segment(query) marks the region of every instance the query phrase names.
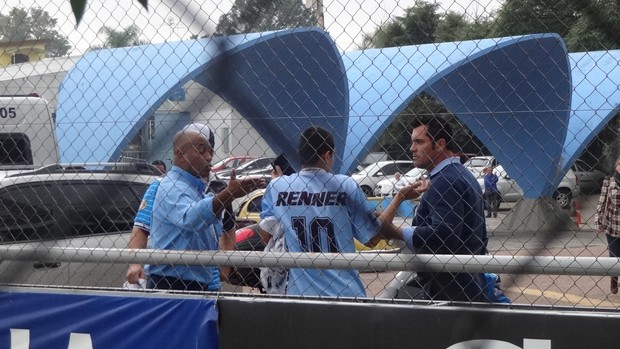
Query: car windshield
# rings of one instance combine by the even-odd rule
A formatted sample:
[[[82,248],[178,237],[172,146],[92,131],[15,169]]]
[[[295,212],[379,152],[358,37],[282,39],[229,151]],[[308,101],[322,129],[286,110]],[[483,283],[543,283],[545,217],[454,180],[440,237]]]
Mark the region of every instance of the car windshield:
[[[471,158],[471,159],[467,161],[465,166],[474,167],[484,167],[488,165],[489,160],[485,158]]]

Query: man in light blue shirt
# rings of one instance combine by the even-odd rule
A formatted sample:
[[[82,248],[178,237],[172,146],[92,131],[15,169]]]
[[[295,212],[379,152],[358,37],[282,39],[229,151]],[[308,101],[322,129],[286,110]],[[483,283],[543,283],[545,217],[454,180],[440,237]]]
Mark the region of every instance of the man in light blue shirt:
[[[262,201],[261,218],[265,220],[275,218],[282,226],[286,250],[290,252],[331,253],[355,253],[354,238],[367,245],[374,246],[384,237],[398,236],[396,229],[391,224],[381,225],[377,219],[375,209],[369,202],[357,183],[351,177],[332,173],[331,169],[334,161],[334,138],[328,131],[319,127],[310,127],[303,132],[299,142],[298,153],[302,167],[299,173],[273,179],[268,185]],[[294,268],[289,270],[286,293],[290,295],[342,297],[364,297],[366,293],[358,271],[352,269],[336,270],[304,269]],[[263,231],[263,236],[270,240],[270,232]]]
[[[219,250],[219,235],[222,231],[221,212],[236,198],[241,197],[254,190],[264,186],[264,179],[253,179],[237,180],[233,175],[226,189],[217,194],[205,194],[206,183],[203,179],[209,177],[213,153],[213,149],[205,135],[196,130],[186,129],[176,133],[173,144],[174,165],[160,182],[153,203],[151,230],[148,247],[152,249],[177,250]],[[147,288],[207,291],[214,291],[220,288],[219,277],[214,266],[158,265],[148,265],[147,269],[148,279]]]

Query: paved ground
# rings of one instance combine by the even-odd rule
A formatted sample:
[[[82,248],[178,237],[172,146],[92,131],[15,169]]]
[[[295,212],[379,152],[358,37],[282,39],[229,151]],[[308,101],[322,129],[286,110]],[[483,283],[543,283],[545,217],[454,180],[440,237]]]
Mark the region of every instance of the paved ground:
[[[605,237],[594,232],[594,215],[599,195],[589,195],[578,198],[581,217],[581,224],[577,227],[575,223],[566,224],[566,229],[548,232],[520,230],[519,224],[512,223],[514,230],[507,226],[514,204],[503,204],[497,218],[488,218],[487,223],[489,234],[489,250],[492,255],[536,255],[592,257],[607,256]],[[593,276],[545,275],[502,275],[503,285],[513,302],[525,304],[558,305],[579,307],[612,308],[620,308],[620,295],[610,295],[609,290],[609,277]],[[395,274],[391,273],[364,273],[363,278],[367,285],[369,296],[378,294]],[[576,214],[574,210],[561,210],[556,214],[563,215],[563,219],[577,221],[571,214]]]

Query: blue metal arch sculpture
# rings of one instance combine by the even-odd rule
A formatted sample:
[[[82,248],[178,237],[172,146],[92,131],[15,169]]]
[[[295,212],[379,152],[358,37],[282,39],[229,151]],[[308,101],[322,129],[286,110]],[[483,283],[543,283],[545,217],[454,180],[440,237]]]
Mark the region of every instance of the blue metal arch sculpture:
[[[346,134],[348,104],[347,95],[348,87],[340,56],[331,38],[323,31],[317,28],[304,29],[223,37],[95,51],[83,56],[67,75],[61,86],[58,100],[57,121],[59,143],[63,161],[115,161],[151,115],[168,97],[189,80],[195,80],[219,93],[242,113],[276,152],[285,152],[296,166],[295,145],[300,133],[310,123],[324,126],[334,131],[335,136]],[[336,137],[337,148],[344,149],[344,137]],[[283,128],[288,133],[282,138]]]
[[[567,171],[588,145],[604,127],[618,112],[620,97],[620,89],[618,89],[620,78],[620,49],[611,51],[595,51],[569,54],[573,82],[574,82],[571,107],[571,113],[561,166],[563,171]]]
[[[533,35],[516,39],[512,44],[498,45],[497,49],[470,57],[468,63],[453,67],[455,69],[430,82],[427,91],[442,101],[484,144],[518,183],[525,198],[536,198],[552,195],[564,174],[559,166],[568,124],[571,95],[571,81],[565,45],[558,35]]]
[[[351,84],[350,93],[351,108],[346,153],[351,156],[343,165],[341,172],[349,171],[375,142],[377,138],[414,97],[424,90],[439,99],[476,134],[487,147],[494,152],[510,174],[517,179],[524,191],[524,196],[532,198],[549,195],[562,176],[559,170],[560,157],[568,123],[568,108],[570,104],[570,79],[565,47],[558,35],[544,34],[527,36],[358,51],[344,54],[345,67]],[[541,137],[544,143],[531,142]],[[541,94],[535,91],[538,86],[542,89]],[[526,114],[528,122],[521,119]]]
[[[565,48],[559,37],[550,34],[359,51],[344,54],[344,64],[329,35],[318,28],[276,32],[234,36],[92,52],[83,57],[69,73],[61,86],[57,115],[59,141],[64,161],[104,161],[116,159],[152,113],[168,97],[190,79],[194,79],[222,96],[244,116],[276,152],[284,152],[296,164],[295,147],[300,131],[310,124],[326,126],[335,133],[340,163],[334,164],[338,172],[349,172],[399,112],[420,92],[425,91],[437,97],[478,135],[488,148],[493,150],[510,174],[516,177],[528,198],[548,195],[563,173],[559,168],[561,150],[565,140],[570,98],[570,79]],[[528,123],[520,118],[521,113],[528,114]],[[535,143],[532,139],[542,139],[545,143]]]

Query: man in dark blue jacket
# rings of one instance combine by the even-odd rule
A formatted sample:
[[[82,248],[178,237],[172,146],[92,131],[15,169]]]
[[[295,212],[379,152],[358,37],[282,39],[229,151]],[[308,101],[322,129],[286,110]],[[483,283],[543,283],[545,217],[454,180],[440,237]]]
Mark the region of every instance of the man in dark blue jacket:
[[[412,227],[402,229],[403,238],[414,253],[423,254],[483,255],[487,253],[487,233],[484,214],[484,203],[481,189],[476,179],[460,162],[458,157],[453,155],[452,129],[445,120],[438,118],[423,118],[415,121],[413,125],[411,150],[415,166],[427,170],[431,183],[423,179],[400,190],[390,205],[397,207],[402,201],[416,198],[426,190],[417,208]],[[484,282],[482,273],[453,273],[421,272],[418,275],[426,299],[460,301],[486,301],[483,291]]]

